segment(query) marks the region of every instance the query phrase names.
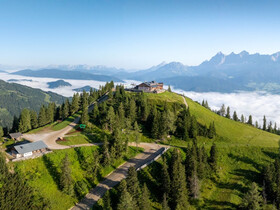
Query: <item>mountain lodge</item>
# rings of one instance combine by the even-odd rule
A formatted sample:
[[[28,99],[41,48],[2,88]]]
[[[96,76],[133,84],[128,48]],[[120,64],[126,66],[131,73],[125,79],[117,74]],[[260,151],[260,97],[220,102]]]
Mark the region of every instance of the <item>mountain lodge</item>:
[[[150,92],[157,93],[165,91],[163,89],[163,83],[158,83],[154,81],[150,81],[152,82],[145,82],[140,84],[135,87],[136,90],[138,90],[146,92]]]

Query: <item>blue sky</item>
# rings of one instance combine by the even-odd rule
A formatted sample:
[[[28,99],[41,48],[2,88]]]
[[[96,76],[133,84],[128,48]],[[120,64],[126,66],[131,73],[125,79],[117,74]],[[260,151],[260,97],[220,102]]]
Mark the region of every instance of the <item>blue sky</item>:
[[[259,52],[265,54],[271,54],[280,50],[280,2],[274,1],[226,0],[222,1],[206,0],[183,1],[175,0],[126,0],[75,0],[0,0],[0,64],[16,65],[80,64],[113,66],[132,69],[139,69],[156,65],[164,61],[168,62],[177,61],[187,65],[196,65],[209,58],[221,51],[227,54],[233,51],[238,53],[245,49],[251,53]]]

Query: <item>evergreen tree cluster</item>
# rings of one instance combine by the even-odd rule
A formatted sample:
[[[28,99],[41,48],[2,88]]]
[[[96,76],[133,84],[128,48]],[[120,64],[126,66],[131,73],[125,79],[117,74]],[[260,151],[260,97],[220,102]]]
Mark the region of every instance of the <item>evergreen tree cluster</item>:
[[[264,115],[263,120],[263,124],[261,127],[258,122],[258,121],[253,122],[253,118],[252,115],[249,115],[248,117],[248,121],[247,118],[242,114],[239,120],[236,110],[235,112],[234,110],[232,117],[230,111],[230,107],[225,108],[225,105],[223,104],[220,109],[220,110],[214,112],[220,115],[229,119],[250,125],[262,130],[279,135],[280,135],[280,128],[278,128],[276,123],[273,124],[270,120],[269,124],[267,124],[266,116]],[[204,104],[205,107],[205,103],[204,100],[202,104]]]
[[[151,203],[154,198],[153,197],[158,197],[162,205],[162,209],[168,210],[173,209],[188,209],[192,200],[199,199],[200,193],[200,184],[206,177],[210,176],[210,171],[215,170],[213,164],[212,160],[217,160],[217,153],[213,154],[213,151],[209,157],[203,146],[199,148],[195,142],[187,148],[186,156],[187,155],[185,162],[182,160],[182,156],[179,150],[175,149],[171,152],[171,156],[164,156],[162,164],[156,173],[158,173],[156,185],[158,185],[157,189],[149,189],[152,191],[158,193],[152,197],[151,195],[147,186],[153,187],[147,183],[143,179],[139,180],[139,173],[137,173],[134,167],[129,168],[127,178],[121,182],[117,188],[106,193],[103,199],[103,209],[138,209],[142,210],[151,209]]]
[[[16,132],[18,131],[23,133],[35,128],[41,127],[58,120],[64,120],[68,117],[76,113],[77,111],[82,110],[81,122],[85,124],[89,121],[88,110],[88,106],[95,102],[99,98],[105,94],[111,91],[114,86],[114,82],[110,82],[105,84],[105,86],[100,86],[100,90],[93,90],[92,88],[88,94],[85,90],[81,93],[75,93],[72,98],[71,103],[68,98],[63,102],[61,106],[57,106],[54,102],[50,103],[46,106],[47,105],[42,105],[38,113],[36,111],[27,109],[26,108],[22,110],[19,118],[14,117],[12,129],[8,132]]]
[[[153,139],[166,139],[168,136],[173,135],[179,138],[186,140],[200,136],[204,136],[212,138],[216,135],[216,131],[214,123],[211,123],[208,127],[197,122],[196,118],[190,115],[189,110],[183,105],[175,103],[170,104],[166,103],[160,105],[156,105],[151,101],[149,101],[144,93],[134,94],[130,94],[126,93],[123,86],[117,86],[114,94],[110,95],[108,100],[98,105],[95,105],[90,117],[90,121],[96,125],[108,130],[113,133],[121,131],[122,133],[132,131],[136,134],[142,131],[149,134]],[[139,136],[136,135],[139,140]]]
[[[15,172],[11,173],[6,163],[6,159],[2,153],[0,153],[0,209],[49,209],[48,202],[47,200],[35,194],[34,190],[29,186],[24,178],[19,174]]]
[[[278,156],[273,163],[265,167],[263,171],[263,199],[266,201],[268,201],[275,204],[278,210],[280,207],[280,161]]]

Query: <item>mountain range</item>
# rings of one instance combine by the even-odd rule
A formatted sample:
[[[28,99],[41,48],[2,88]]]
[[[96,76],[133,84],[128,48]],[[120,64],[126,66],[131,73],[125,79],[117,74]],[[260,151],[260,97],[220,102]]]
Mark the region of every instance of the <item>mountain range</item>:
[[[133,72],[127,70],[104,66],[72,65],[47,66],[49,68],[34,70],[23,70],[12,73],[17,75],[39,77],[49,77],[63,79],[80,79],[87,80],[108,81],[123,82],[123,80],[152,81],[151,80],[161,81],[168,85],[187,91],[212,92],[225,92],[248,91],[266,91],[271,93],[280,94],[280,52],[269,55],[264,55],[257,53],[253,54],[243,51],[237,54],[233,53],[226,55],[221,52],[219,52],[210,59],[203,62],[199,65],[195,66],[188,66],[179,62],[163,63],[147,69],[140,70]]]
[[[211,92],[209,91],[222,92],[249,91],[267,91],[273,93],[280,93],[280,52],[271,55],[251,54],[243,50],[241,53],[237,54],[233,53],[226,55],[220,52],[218,53],[209,60],[203,62],[197,66],[186,66],[181,63],[175,62],[157,66],[149,70],[144,70],[129,74],[128,73],[124,79],[140,79],[145,81],[150,80],[159,80],[163,82],[167,85],[171,85],[178,88],[188,91]]]

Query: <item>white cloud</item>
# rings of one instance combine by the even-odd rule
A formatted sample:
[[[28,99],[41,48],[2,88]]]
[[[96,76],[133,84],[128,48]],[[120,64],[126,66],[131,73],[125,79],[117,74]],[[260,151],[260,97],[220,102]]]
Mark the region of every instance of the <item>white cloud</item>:
[[[237,111],[239,118],[243,113],[248,119],[249,114],[253,116],[253,121],[257,120],[262,124],[263,115],[266,115],[267,119],[276,122],[280,125],[280,95],[274,95],[265,93],[257,92],[250,92],[232,93],[228,94],[213,92],[200,93],[196,92],[188,92],[180,90],[173,89],[174,92],[183,93],[190,98],[201,103],[203,99],[208,101],[209,106],[213,109],[217,110],[224,104],[231,107],[231,116],[233,111]],[[47,78],[27,77],[15,75],[4,73],[0,73],[0,79],[7,81],[7,80],[12,79],[19,79],[17,80],[27,79],[32,80],[31,82],[27,81],[21,81],[17,82],[17,83],[35,88],[41,89],[45,91],[51,91],[68,97],[73,95],[74,91],[71,89],[79,88],[88,85],[98,89],[100,85],[105,85],[105,82],[102,82],[90,80],[63,80],[70,83],[73,87],[65,87],[53,89],[48,88],[47,82],[59,80],[54,78]],[[128,87],[131,83],[137,84],[141,82],[137,81],[133,81],[129,80],[124,83]]]
[[[210,109],[219,110],[223,103],[231,108],[231,116],[233,113],[233,111],[236,111],[239,117],[243,114],[248,118],[249,114],[253,116],[253,122],[257,121],[262,124],[263,119],[263,115],[266,115],[267,120],[275,122],[280,126],[280,95],[274,95],[266,93],[260,92],[251,92],[229,93],[205,92],[207,93],[189,92],[178,90],[173,90],[176,92],[184,93],[184,95],[192,99],[201,103],[203,100],[207,100],[209,105],[212,108]]]

